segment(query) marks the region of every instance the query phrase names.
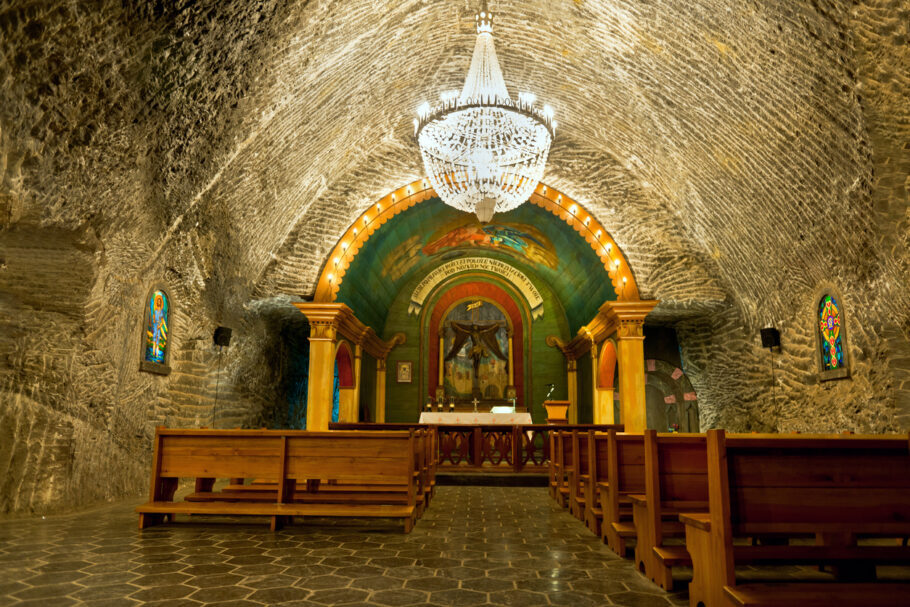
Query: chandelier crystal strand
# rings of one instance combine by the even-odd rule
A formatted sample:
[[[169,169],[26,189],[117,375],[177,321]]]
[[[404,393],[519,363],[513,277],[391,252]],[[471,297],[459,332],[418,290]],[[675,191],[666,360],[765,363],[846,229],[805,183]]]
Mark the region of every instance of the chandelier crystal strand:
[[[435,107],[425,104],[418,108],[418,118],[415,122],[416,133],[428,180],[444,202],[463,211],[476,212],[481,221],[489,221],[494,213],[514,209],[528,199],[542,177],[555,126],[550,108],[539,109],[534,106],[536,98],[533,94],[521,93],[516,103],[509,95],[496,54],[492,32],[494,15],[488,11],[485,1],[481,11],[475,16],[477,35],[470,68],[460,94],[444,93],[440,104]]]

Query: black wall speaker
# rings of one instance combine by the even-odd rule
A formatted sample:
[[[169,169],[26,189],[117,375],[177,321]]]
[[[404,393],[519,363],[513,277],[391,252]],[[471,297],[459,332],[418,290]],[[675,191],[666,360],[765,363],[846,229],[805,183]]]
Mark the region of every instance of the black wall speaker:
[[[231,328],[218,326],[215,330],[214,335],[214,344],[218,346],[229,346],[230,341],[232,332]]]
[[[764,328],[760,330],[762,346],[767,348],[778,347],[780,346],[780,332],[775,328]]]

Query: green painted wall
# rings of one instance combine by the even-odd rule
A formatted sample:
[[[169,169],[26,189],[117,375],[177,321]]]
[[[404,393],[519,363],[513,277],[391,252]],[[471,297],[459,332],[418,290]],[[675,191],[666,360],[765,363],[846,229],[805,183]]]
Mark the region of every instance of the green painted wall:
[[[404,211],[379,229],[364,245],[347,270],[340,286],[337,301],[348,304],[361,320],[379,332],[390,318],[392,304],[415,278],[424,276],[441,263],[459,256],[490,253],[529,274],[534,274],[549,284],[564,309],[572,333],[591,320],[605,301],[618,298],[598,257],[587,242],[571,227],[545,210],[531,204],[525,204],[510,212],[497,214],[491,223],[483,226],[474,217],[445,205],[438,199],[431,199]],[[508,235],[494,246],[470,239],[496,226],[510,227],[526,233],[522,238],[524,249],[510,246]],[[465,228],[473,235],[453,241],[452,246],[432,247],[447,236]]]
[[[418,420],[421,407],[426,403],[429,380],[429,369],[421,366],[420,333],[417,316],[407,314],[412,291],[423,277],[422,273],[411,278],[401,289],[390,307],[382,334],[384,339],[390,339],[395,333],[402,332],[407,336],[406,343],[394,349],[390,354],[387,369],[386,421],[391,422],[409,422]],[[529,269],[522,268],[540,292],[544,302],[544,315],[531,323],[530,352],[526,351],[524,367],[526,397],[531,405],[532,418],[537,423],[544,423],[546,416],[542,404],[549,382],[557,385],[551,399],[567,399],[567,382],[564,357],[559,350],[546,345],[545,340],[548,335],[555,335],[564,340],[569,338],[569,324],[564,310],[552,287]],[[423,322],[428,322],[428,316],[438,298],[449,288],[463,282],[478,280],[477,275],[452,281],[435,293],[425,304]],[[413,365],[413,382],[409,384],[396,382],[396,369],[398,361],[411,361]],[[513,260],[494,255],[488,255],[516,265]]]

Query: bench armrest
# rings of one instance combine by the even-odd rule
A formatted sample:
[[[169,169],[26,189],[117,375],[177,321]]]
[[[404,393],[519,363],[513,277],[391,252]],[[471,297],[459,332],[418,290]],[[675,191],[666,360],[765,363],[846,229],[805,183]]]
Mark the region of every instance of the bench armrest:
[[[647,496],[643,494],[630,494],[626,496],[633,504],[645,506],[647,505]]]
[[[710,515],[707,513],[683,513],[679,515],[679,520],[686,525],[692,526],[710,533],[711,528]]]

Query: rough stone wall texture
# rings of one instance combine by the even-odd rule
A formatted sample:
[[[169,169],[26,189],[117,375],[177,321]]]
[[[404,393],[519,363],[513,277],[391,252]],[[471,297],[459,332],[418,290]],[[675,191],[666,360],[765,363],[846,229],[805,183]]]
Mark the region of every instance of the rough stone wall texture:
[[[217,384],[219,425],[269,424],[281,395],[282,330],[290,321],[289,298],[311,294],[326,254],[342,231],[374,200],[423,173],[412,137],[412,116],[419,103],[461,85],[472,49],[474,2],[369,0],[142,2],[52,2],[0,1],[0,476],[0,512],[43,512],[144,490],[151,434],[156,423],[192,425],[209,423]],[[662,300],[654,319],[677,327],[687,369],[703,406],[703,426],[784,430],[907,429],[910,425],[910,281],[908,10],[905,0],[695,0],[551,2],[494,1],[498,55],[511,91],[531,90],[555,107],[560,125],[544,181],[584,203],[607,226],[629,259],[644,296]],[[815,383],[812,301],[825,284],[837,288],[846,304],[852,380]],[[156,281],[169,285],[175,306],[171,376],[138,373],[143,299]],[[758,345],[758,329],[769,324],[783,330],[772,400],[768,352]],[[235,339],[219,360],[210,336],[217,324],[234,327]]]

